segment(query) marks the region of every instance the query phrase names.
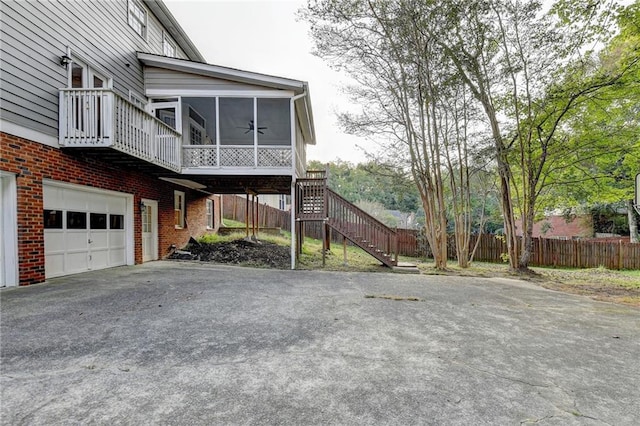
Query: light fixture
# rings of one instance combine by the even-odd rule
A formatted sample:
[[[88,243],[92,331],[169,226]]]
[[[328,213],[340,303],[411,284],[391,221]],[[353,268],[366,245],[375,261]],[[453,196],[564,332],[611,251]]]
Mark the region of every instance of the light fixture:
[[[140,207],[141,214],[142,213],[146,212],[145,211],[146,206],[144,202],[144,201],[141,200],[139,205]]]
[[[60,65],[66,66],[64,67],[67,68],[68,68],[68,66],[72,61],[71,57],[66,54],[64,54],[60,59]]]

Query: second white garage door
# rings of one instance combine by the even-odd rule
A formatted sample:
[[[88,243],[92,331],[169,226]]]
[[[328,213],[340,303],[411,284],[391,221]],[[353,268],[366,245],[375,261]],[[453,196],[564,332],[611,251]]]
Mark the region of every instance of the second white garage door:
[[[131,217],[133,196],[122,193],[98,190],[86,187],[49,182],[43,186],[44,206],[45,271],[46,277],[54,277],[133,263],[132,233],[131,228],[133,222]]]

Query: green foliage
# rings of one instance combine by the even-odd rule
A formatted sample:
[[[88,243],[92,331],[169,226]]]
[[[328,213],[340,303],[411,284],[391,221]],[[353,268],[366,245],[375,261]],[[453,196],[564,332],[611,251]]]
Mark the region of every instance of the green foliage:
[[[366,163],[355,164],[339,160],[326,165],[315,161],[309,162],[307,169],[312,170],[323,170],[328,166],[328,186],[350,202],[355,203],[362,201],[379,203],[389,210],[398,210],[402,212],[416,212],[420,207],[420,199],[415,185],[407,175],[396,169],[370,161]]]
[[[558,139],[562,142],[554,152],[553,158],[549,163],[542,201],[544,207],[573,206],[586,203],[614,203],[633,198],[633,180],[636,173],[640,172],[640,61],[640,1],[620,10],[619,21],[620,31],[601,52],[590,75],[574,76],[572,80],[609,78],[611,82],[583,100],[568,116],[567,123],[558,134]]]
[[[593,222],[594,232],[599,233],[608,233],[626,236],[630,234],[628,219],[626,209],[624,203],[615,203],[611,204],[599,203],[591,205],[590,212]]]
[[[220,235],[216,233],[207,234],[200,237],[196,240],[200,243],[208,244],[212,244],[222,242],[226,242],[244,238],[246,234],[237,232],[238,233],[233,233],[226,235]]]

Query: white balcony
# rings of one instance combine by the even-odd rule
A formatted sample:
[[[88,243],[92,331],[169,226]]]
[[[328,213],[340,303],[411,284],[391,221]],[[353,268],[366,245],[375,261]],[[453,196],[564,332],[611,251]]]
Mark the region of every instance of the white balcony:
[[[72,148],[110,148],[176,172],[189,175],[204,174],[209,175],[216,174],[231,175],[235,174],[252,175],[289,175],[295,172],[299,177],[304,173],[306,148],[301,139],[297,141],[295,151],[291,145],[227,145],[223,144],[195,145],[184,143],[183,136],[164,122],[120,96],[110,89],[60,89],[60,121],[59,142],[61,146]]]
[[[59,144],[64,147],[77,148],[93,148],[108,147],[128,154],[132,156],[177,172],[181,171],[181,135],[172,128],[109,89],[61,89],[59,108],[60,115],[59,132]]]

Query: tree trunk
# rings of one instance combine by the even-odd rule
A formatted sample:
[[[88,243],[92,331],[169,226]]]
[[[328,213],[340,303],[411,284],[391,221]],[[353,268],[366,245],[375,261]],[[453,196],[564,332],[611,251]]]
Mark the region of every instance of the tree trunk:
[[[533,250],[533,231],[534,217],[533,206],[534,202],[530,202],[527,210],[522,220],[522,227],[523,231],[521,251],[518,267],[519,271],[527,271]]]
[[[634,208],[634,204],[633,200],[629,199],[626,204],[627,204],[628,221],[630,234],[630,243],[640,243],[640,237],[638,233],[638,225],[636,213]]]

